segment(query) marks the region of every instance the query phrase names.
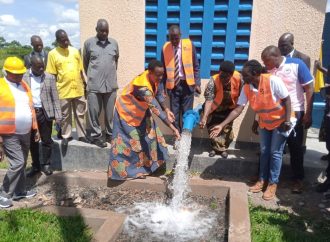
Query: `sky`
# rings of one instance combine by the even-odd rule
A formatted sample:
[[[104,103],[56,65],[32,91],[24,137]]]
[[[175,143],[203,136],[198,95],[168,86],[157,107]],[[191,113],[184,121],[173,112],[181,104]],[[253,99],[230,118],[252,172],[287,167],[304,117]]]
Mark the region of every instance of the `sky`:
[[[55,33],[57,29],[64,29],[67,33],[73,46],[79,48],[80,43],[79,38],[80,38],[79,21],[78,0],[0,0],[0,36],[4,37],[7,41],[17,40],[24,45],[30,45],[30,37],[33,35],[39,35],[42,39],[44,43],[44,46],[51,46],[51,44],[55,39]]]

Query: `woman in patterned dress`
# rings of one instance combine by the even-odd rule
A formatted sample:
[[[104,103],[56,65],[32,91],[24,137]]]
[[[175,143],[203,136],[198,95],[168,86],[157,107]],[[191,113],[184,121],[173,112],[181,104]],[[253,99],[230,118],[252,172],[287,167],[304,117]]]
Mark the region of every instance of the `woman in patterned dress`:
[[[153,60],[148,64],[148,69],[134,79],[126,86],[118,97],[115,104],[113,135],[108,172],[108,178],[115,180],[122,180],[138,178],[143,178],[152,173],[163,164],[168,158],[167,145],[161,132],[151,114],[152,113],[159,117],[173,132],[176,137],[180,138],[179,132],[172,123],[174,120],[174,115],[164,104],[163,85],[160,84],[164,71],[163,65],[160,61]]]

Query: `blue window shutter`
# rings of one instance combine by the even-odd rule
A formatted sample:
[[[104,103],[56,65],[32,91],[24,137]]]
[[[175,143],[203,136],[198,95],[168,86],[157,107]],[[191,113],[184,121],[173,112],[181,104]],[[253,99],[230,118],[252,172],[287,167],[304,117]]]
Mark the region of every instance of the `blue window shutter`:
[[[182,38],[190,38],[194,43],[200,63],[201,78],[207,78],[218,71],[220,63],[224,60],[229,60],[234,61],[237,70],[241,70],[243,63],[248,60],[250,40],[252,10],[253,0],[164,0],[160,1],[154,0],[146,0],[146,19],[145,42],[145,61],[146,67],[150,60],[155,58],[160,60],[161,56],[162,47],[168,39],[167,32],[169,26],[176,24],[180,26]]]

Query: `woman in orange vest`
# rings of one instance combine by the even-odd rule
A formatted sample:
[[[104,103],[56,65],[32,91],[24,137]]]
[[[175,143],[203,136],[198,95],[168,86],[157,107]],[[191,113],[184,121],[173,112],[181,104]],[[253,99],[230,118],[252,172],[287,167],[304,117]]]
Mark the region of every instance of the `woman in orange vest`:
[[[220,64],[219,73],[211,77],[210,81],[208,83],[204,93],[205,99],[203,114],[200,123],[200,128],[204,128],[206,124],[209,133],[213,126],[223,121],[236,106],[236,105],[242,86],[240,73],[236,72],[234,63],[230,61],[224,61]],[[210,157],[214,157],[218,151],[223,158],[228,157],[227,149],[233,140],[234,136],[232,129],[233,122],[226,125],[217,137],[211,139],[212,150],[209,154]]]
[[[159,117],[173,132],[177,139],[181,138],[179,132],[172,123],[175,120],[172,118],[173,114],[164,106],[164,94],[163,87],[160,82],[164,72],[163,63],[153,60],[148,64],[148,69],[131,81],[128,85],[124,87],[121,93],[117,98],[115,105],[113,132],[108,173],[109,178],[115,180],[122,180],[138,178],[143,178],[152,173],[158,168],[163,165],[168,158],[167,145],[161,132],[151,114],[152,113]]]
[[[262,74],[263,68],[259,62],[255,60],[250,60],[243,66],[242,75],[245,84],[241,93],[236,107],[223,122],[213,128],[210,135],[211,138],[216,137],[225,125],[229,123],[239,116],[249,101],[251,107],[259,117],[258,121],[260,138],[260,159],[259,180],[248,190],[255,193],[263,191],[263,200],[272,200],[275,196],[281,168],[283,151],[287,137],[292,129],[292,125],[290,121],[291,113],[291,101],[287,90],[284,84],[280,78],[269,74]]]

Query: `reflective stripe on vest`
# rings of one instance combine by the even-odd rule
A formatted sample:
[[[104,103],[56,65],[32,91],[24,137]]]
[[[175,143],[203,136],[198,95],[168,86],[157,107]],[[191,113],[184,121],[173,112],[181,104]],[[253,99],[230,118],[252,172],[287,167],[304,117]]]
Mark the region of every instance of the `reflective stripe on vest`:
[[[229,107],[231,108],[235,108],[237,103],[240,92],[241,78],[240,74],[236,71],[234,71],[234,73],[231,79],[230,78],[231,86],[231,96],[233,104]],[[221,80],[220,82],[219,74],[215,74],[217,75],[212,76],[215,86],[215,97],[212,104],[211,109],[211,113],[213,112],[221,105],[223,97],[223,86]]]
[[[259,115],[259,124],[260,128],[265,128],[268,130],[272,130],[280,126],[285,120],[285,116],[286,116],[284,103],[280,100],[276,101],[273,100],[271,87],[270,84],[270,74],[261,74],[260,79],[257,95],[253,90],[251,90],[248,84],[244,85],[244,91],[250,103],[251,108]]]
[[[181,53],[183,66],[187,84],[191,86],[196,84],[195,83],[193,64],[193,55],[192,42],[188,39],[182,39],[181,42]],[[174,77],[175,68],[174,49],[171,43],[172,42],[166,42],[164,45],[163,50],[164,62],[165,62],[167,78],[166,83],[166,88],[169,89],[173,89],[174,87],[175,82]]]
[[[15,101],[9,86],[5,79],[4,78],[0,78],[0,130],[0,134],[10,134],[15,133],[16,129],[15,122]],[[22,80],[21,84],[27,93],[27,94],[29,98],[29,105],[31,109],[32,115],[32,129],[37,129],[37,123],[32,101],[32,95],[30,89],[27,84],[23,81]]]
[[[152,94],[154,98],[157,91],[157,85],[155,92],[153,89],[148,78],[149,71],[145,71],[140,75],[135,78],[123,89],[121,93],[118,97],[116,101],[115,106],[120,116],[127,124],[135,127],[140,125],[142,120],[145,116],[146,112],[149,107],[146,101],[142,101],[137,99],[133,94],[134,86],[147,87]]]

